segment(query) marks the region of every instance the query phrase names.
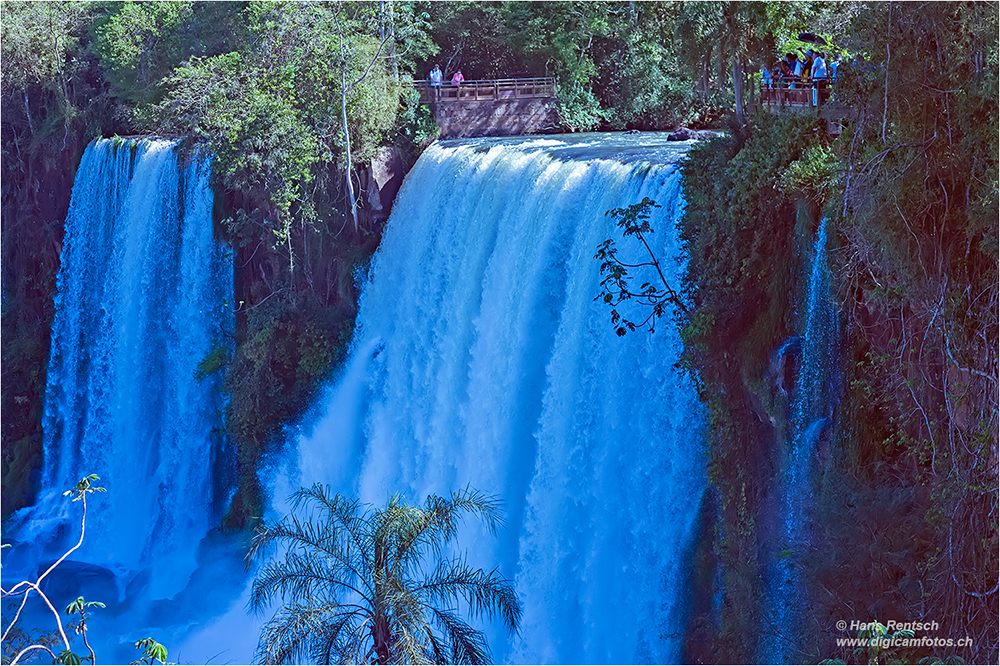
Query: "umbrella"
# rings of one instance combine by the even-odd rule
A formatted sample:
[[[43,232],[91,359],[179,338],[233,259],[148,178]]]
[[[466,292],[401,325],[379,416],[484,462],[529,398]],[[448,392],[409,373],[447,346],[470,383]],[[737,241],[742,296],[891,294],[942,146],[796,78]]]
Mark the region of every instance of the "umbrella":
[[[820,45],[828,45],[825,39],[812,33],[802,33],[798,36],[798,40],[800,41],[812,43]]]

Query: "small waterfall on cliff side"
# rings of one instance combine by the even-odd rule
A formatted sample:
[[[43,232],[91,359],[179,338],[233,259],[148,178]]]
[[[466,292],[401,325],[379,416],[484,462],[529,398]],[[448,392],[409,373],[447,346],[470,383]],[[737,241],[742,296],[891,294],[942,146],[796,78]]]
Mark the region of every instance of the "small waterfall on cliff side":
[[[780,500],[777,508],[775,537],[777,545],[769,575],[767,622],[771,625],[764,642],[761,663],[799,663],[804,655],[793,654],[798,628],[795,620],[807,612],[806,601],[802,596],[797,562],[808,542],[809,513],[812,503],[812,470],[818,454],[817,445],[832,421],[834,402],[835,347],[837,338],[837,318],[832,298],[828,254],[827,220],[823,217],[817,231],[805,297],[804,326],[802,336],[789,341],[779,353],[795,345],[800,346],[798,372],[791,398],[790,440],[778,490]]]
[[[194,568],[196,548],[210,527],[221,499],[214,482],[220,449],[221,405],[217,375],[198,381],[193,377],[200,360],[232,334],[233,265],[228,251],[213,238],[209,159],[194,155],[186,165],[179,164],[176,142],[100,140],[88,145],[76,175],[66,225],[57,289],[44,414],[44,463],[42,489],[36,505],[19,513],[15,537],[29,552],[10,561],[34,567],[61,555],[79,536],[79,507],[60,495],[87,474],[98,474],[108,493],[90,496],[84,545],[51,578],[67,574],[74,589],[97,578],[109,582],[95,599],[90,588],[86,596],[110,606],[137,591],[153,599],[172,595],[185,586]]]
[[[525,663],[671,662],[680,659],[689,553],[700,501],[707,483],[701,438],[704,417],[693,386],[674,366],[682,346],[674,327],[663,321],[654,335],[643,331],[616,338],[606,305],[594,301],[600,279],[594,253],[604,238],[617,237],[624,261],[640,250],[621,239],[606,211],[651,197],[661,205],[652,218],[656,248],[675,286],[682,267],[675,227],[683,210],[679,164],[689,146],[647,134],[440,142],[423,153],[403,186],[364,287],[352,354],[310,432],[301,439],[295,468],[274,490],[277,509],[290,489],[318,481],[377,505],[397,491],[413,501],[468,485],[503,497],[508,523],[498,539],[487,536],[469,521],[461,528],[460,545],[474,565],[499,569],[514,582],[524,606],[522,632],[511,642],[495,627],[487,629],[495,660]]]

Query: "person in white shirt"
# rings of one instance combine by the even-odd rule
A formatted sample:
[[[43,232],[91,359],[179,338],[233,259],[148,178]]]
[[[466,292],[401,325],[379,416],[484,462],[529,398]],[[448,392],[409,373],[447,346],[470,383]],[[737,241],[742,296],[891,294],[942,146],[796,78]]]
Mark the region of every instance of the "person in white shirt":
[[[811,79],[825,83],[828,76],[827,64],[826,66],[823,52],[818,52],[813,61],[811,72]]]

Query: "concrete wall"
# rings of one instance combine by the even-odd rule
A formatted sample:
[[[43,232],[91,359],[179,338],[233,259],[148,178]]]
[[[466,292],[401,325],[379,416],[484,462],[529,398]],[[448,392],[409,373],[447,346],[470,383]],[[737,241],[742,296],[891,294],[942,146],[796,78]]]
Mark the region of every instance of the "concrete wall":
[[[435,118],[441,130],[441,138],[477,137],[488,136],[508,136],[556,130],[558,119],[555,99],[551,98],[503,101],[443,100],[431,105]]]

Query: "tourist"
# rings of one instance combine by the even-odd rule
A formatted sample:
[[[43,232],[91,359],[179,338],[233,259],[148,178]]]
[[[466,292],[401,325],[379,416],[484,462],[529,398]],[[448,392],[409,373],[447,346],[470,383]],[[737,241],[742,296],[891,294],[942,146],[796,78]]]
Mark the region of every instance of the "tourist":
[[[797,87],[795,83],[796,79],[801,76],[802,70],[802,63],[797,58],[796,54],[792,53],[786,53],[785,59],[788,69],[787,79],[789,80],[788,88],[793,88]]]
[[[439,65],[437,65],[430,71],[430,80],[434,95],[433,95],[435,99],[439,99],[443,76],[442,72]]]
[[[461,70],[457,70],[453,75],[450,83],[454,86],[459,87],[465,80]],[[461,94],[461,91],[457,89],[456,92],[456,99],[460,98]]]
[[[828,76],[827,64],[826,66],[823,52],[818,52],[812,63],[811,71],[812,79],[824,87]]]
[[[806,51],[805,56],[803,60],[803,75],[805,78],[809,78],[811,74],[814,61],[815,57],[815,52],[810,49]]]
[[[833,87],[833,99],[837,101],[837,92],[836,87],[839,67],[842,62],[842,55],[838,54],[835,60],[830,63],[829,68],[831,83]]]

